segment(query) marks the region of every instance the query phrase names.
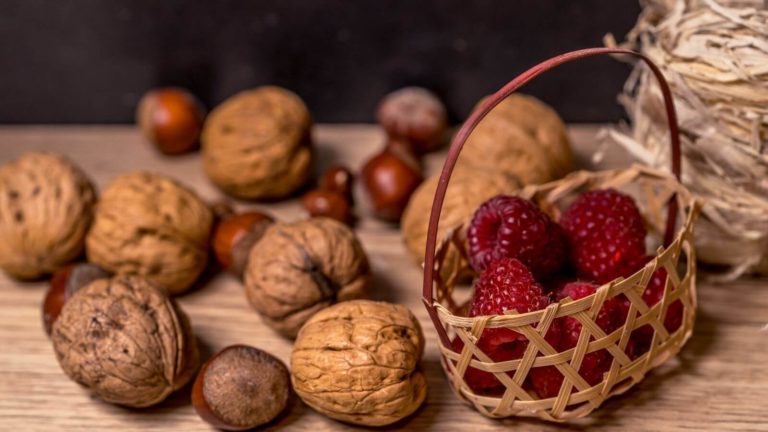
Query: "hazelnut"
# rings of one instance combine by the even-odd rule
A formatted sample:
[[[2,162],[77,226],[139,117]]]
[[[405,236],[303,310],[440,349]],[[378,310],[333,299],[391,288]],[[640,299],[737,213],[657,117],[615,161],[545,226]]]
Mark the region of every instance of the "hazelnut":
[[[384,150],[367,161],[361,170],[361,180],[363,188],[367,194],[374,216],[387,221],[395,222],[399,221],[411,195],[423,180],[418,162],[402,145],[402,141],[396,140],[391,140]]]
[[[406,87],[388,94],[380,103],[377,112],[377,120],[384,128],[390,137],[402,138],[409,142],[417,153],[425,153],[435,150],[445,143],[448,126],[447,113],[443,104],[433,93],[426,89],[418,87]]]
[[[353,203],[353,175],[348,168],[341,166],[334,166],[325,171],[319,181],[319,188],[321,189],[338,193],[345,197],[350,204]]]
[[[352,212],[349,201],[342,195],[333,191],[321,189],[314,189],[305,194],[302,198],[301,202],[306,211],[313,217],[328,217],[334,219],[347,225],[351,225],[352,221]]]
[[[271,216],[256,211],[250,211],[223,218],[217,225],[214,231],[213,246],[216,257],[220,265],[238,277],[242,277],[251,247],[260,239],[266,230],[275,221]]]
[[[272,421],[285,409],[290,395],[290,382],[288,369],[280,360],[268,353],[253,347],[242,345],[232,345],[218,352],[203,365],[194,383],[192,391],[192,404],[200,417],[215,427],[223,430],[236,431],[250,429]]]
[[[136,114],[136,120],[144,136],[151,142],[163,153],[169,155],[185,153],[195,148],[198,144],[205,115],[205,111],[199,100],[187,90],[179,88],[168,87],[151,90],[143,96],[139,103]]]
[[[80,289],[66,302],[53,326],[51,337],[58,362],[65,373],[74,381],[88,389],[96,396],[107,402],[133,407],[146,407],[159,403],[171,393],[189,382],[197,368],[199,361],[196,341],[191,331],[187,317],[165,293],[162,289],[137,276],[119,275],[110,279],[99,279]]]
[[[69,265],[56,271],[53,275],[43,303],[43,323],[46,333],[50,335],[53,324],[58,317],[64,304],[76,291],[97,279],[108,278],[109,274],[95,264],[85,263]]]
[[[216,221],[220,221],[235,214],[235,210],[230,202],[226,200],[220,200],[215,202],[210,205],[211,210]]]
[[[245,273],[246,294],[251,305],[261,316],[264,323],[289,338],[294,338],[302,324],[316,312],[335,303],[365,296],[370,280],[370,270],[366,254],[354,233],[350,228],[332,219],[319,217],[293,223],[276,223],[269,227],[259,242],[252,247]]]

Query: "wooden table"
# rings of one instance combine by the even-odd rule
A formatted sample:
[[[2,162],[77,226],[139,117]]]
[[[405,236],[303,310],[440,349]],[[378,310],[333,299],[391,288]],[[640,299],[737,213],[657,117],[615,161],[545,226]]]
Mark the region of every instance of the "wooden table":
[[[406,254],[398,230],[365,217],[356,229],[369,255],[375,275],[375,298],[406,304],[419,317],[426,332],[427,348],[423,364],[429,383],[428,401],[414,416],[396,425],[396,429],[407,430],[538,430],[578,429],[584,425],[600,426],[606,430],[735,430],[768,430],[768,335],[762,330],[768,319],[768,290],[765,281],[746,280],[718,286],[703,282],[699,284],[700,308],[695,334],[679,357],[650,374],[645,381],[627,394],[609,401],[589,419],[574,426],[551,425],[535,421],[495,421],[484,418],[454,397],[440,367],[436,335],[420,302],[421,271]],[[189,390],[182,390],[158,406],[140,412],[95,401],[61,372],[41,325],[40,306],[47,283],[20,283],[0,275],[0,430],[18,431],[47,430],[212,430],[196,416],[189,403]],[[197,154],[165,159],[154,152],[133,127],[0,127],[0,162],[6,162],[28,150],[49,150],[64,153],[78,163],[101,187],[119,173],[138,168],[165,173],[195,188],[207,200],[222,196],[204,177]],[[245,299],[242,286],[231,276],[220,274],[203,287],[179,298],[180,303],[190,316],[195,331],[208,353],[233,343],[245,343],[264,348],[288,362],[292,344],[265,327]],[[348,125],[320,126],[316,129],[320,168],[339,161],[357,168],[380,144],[384,137],[376,127]],[[273,429],[325,431],[352,428],[319,415],[297,401]],[[581,166],[593,166],[590,157],[595,148],[596,126],[573,126],[571,130]],[[268,206],[278,217],[288,220],[304,217],[296,200],[292,200]],[[626,164],[629,158],[619,150],[610,149],[606,165]],[[427,168],[433,173],[441,164],[440,154],[428,157]]]

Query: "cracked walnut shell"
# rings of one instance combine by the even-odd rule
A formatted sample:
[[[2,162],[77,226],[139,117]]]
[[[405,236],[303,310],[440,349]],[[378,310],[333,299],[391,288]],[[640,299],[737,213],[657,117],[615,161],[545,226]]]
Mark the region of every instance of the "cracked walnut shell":
[[[365,300],[356,300],[338,304],[317,313],[302,328],[297,338],[291,358],[291,372],[294,389],[304,402],[322,414],[341,421],[368,426],[381,426],[393,423],[413,413],[424,401],[427,388],[425,377],[418,367],[424,348],[424,338],[418,321],[405,306]]]
[[[116,177],[104,190],[97,208],[93,225],[86,239],[86,247],[89,260],[107,270],[118,274],[138,274],[163,287],[171,294],[178,294],[189,288],[203,271],[207,263],[208,245],[213,216],[209,208],[194,192],[168,177],[140,171]]]
[[[261,239],[252,247],[245,273],[245,283],[247,296],[253,308],[258,311],[265,323],[286,337],[293,338],[305,321],[318,311],[337,302],[364,297],[370,280],[370,270],[366,254],[352,230],[341,223],[331,219],[320,217],[293,223],[276,223],[269,227]]]
[[[271,199],[282,198],[294,192],[308,180],[312,165],[311,132],[312,118],[306,106],[299,96],[283,88],[272,86],[265,86],[236,94],[221,104],[211,113],[206,121],[202,135],[202,153],[204,170],[210,179],[225,192],[238,198],[253,199]]]
[[[190,380],[199,363],[196,341],[191,331],[187,317],[163,291],[138,276],[117,276],[111,279],[100,279],[79,290],[67,301],[53,327],[52,340],[57,359],[64,372],[73,380],[87,388],[98,397],[108,402],[133,407],[146,407],[159,403]]]
[[[82,252],[86,233],[92,220],[95,197],[94,189],[90,181],[82,171],[63,156],[50,153],[32,152],[0,167],[0,268],[14,277],[25,279],[35,278],[54,271],[78,257]]]

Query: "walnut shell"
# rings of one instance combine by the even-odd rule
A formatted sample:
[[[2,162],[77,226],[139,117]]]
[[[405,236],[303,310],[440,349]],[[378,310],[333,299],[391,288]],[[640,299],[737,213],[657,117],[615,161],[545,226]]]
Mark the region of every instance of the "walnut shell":
[[[296,392],[304,402],[322,414],[341,421],[368,426],[388,425],[412,414],[424,401],[427,389],[426,378],[418,368],[424,347],[424,338],[418,321],[405,306],[365,300],[356,300],[338,304],[317,313],[302,328],[297,338],[291,358],[292,383]]]
[[[146,172],[137,171],[115,178],[103,192],[97,208],[93,225],[86,238],[86,247],[89,260],[114,273],[140,275],[168,290],[172,294],[178,294],[189,288],[205,268],[208,254],[208,243],[213,217],[209,207],[192,191],[170,178]]]
[[[491,111],[478,125],[472,133],[463,148],[458,164],[485,170],[496,169],[520,179],[523,184],[535,184],[544,183],[561,177],[573,169],[573,157],[566,131],[565,125],[554,110],[534,97],[521,94],[512,94]]]
[[[175,390],[185,385],[193,375],[199,363],[196,341],[190,329],[187,317],[163,291],[138,276],[117,276],[111,279],[100,279],[77,291],[65,304],[53,327],[52,340],[57,359],[64,372],[73,380],[87,388],[98,397],[108,402],[133,407],[146,407],[159,403]]]
[[[92,221],[95,198],[94,188],[84,173],[63,156],[50,153],[35,152],[23,154],[18,160],[0,166],[0,268],[14,277],[26,279],[35,278],[54,271],[81,255],[87,230]]]
[[[316,312],[337,302],[364,297],[370,280],[370,270],[366,254],[352,230],[343,224],[331,219],[320,217],[288,224],[280,223],[273,224],[252,248],[245,274],[245,283],[247,296],[253,308],[258,311],[267,325],[289,338],[295,337],[301,326]]]
[[[210,179],[225,192],[239,198],[254,199],[270,199],[286,197],[307,182],[311,173],[312,153],[310,136],[312,121],[308,108],[297,95],[281,87],[265,86],[236,94],[217,107],[206,120],[202,136],[202,149],[204,170]]]

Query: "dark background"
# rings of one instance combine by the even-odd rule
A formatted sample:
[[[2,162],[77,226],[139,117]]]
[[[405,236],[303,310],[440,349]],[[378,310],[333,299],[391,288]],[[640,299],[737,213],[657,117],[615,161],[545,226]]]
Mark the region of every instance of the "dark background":
[[[305,99],[318,122],[369,122],[377,102],[384,93],[405,85],[421,85],[431,88],[446,101],[454,121],[463,118],[480,97],[491,92],[537,61],[567,50],[600,45],[604,33],[613,32],[620,40],[636,19],[639,9],[637,0],[450,0],[438,1],[332,0],[192,1],[170,0],[0,0],[0,123],[131,123],[135,105],[145,90],[157,85],[176,85],[189,88],[210,107],[238,91],[262,84],[277,84],[294,90]],[[629,67],[611,59],[592,59],[563,67],[525,89],[555,106],[568,121],[612,121],[623,115],[614,98],[627,75]]]

